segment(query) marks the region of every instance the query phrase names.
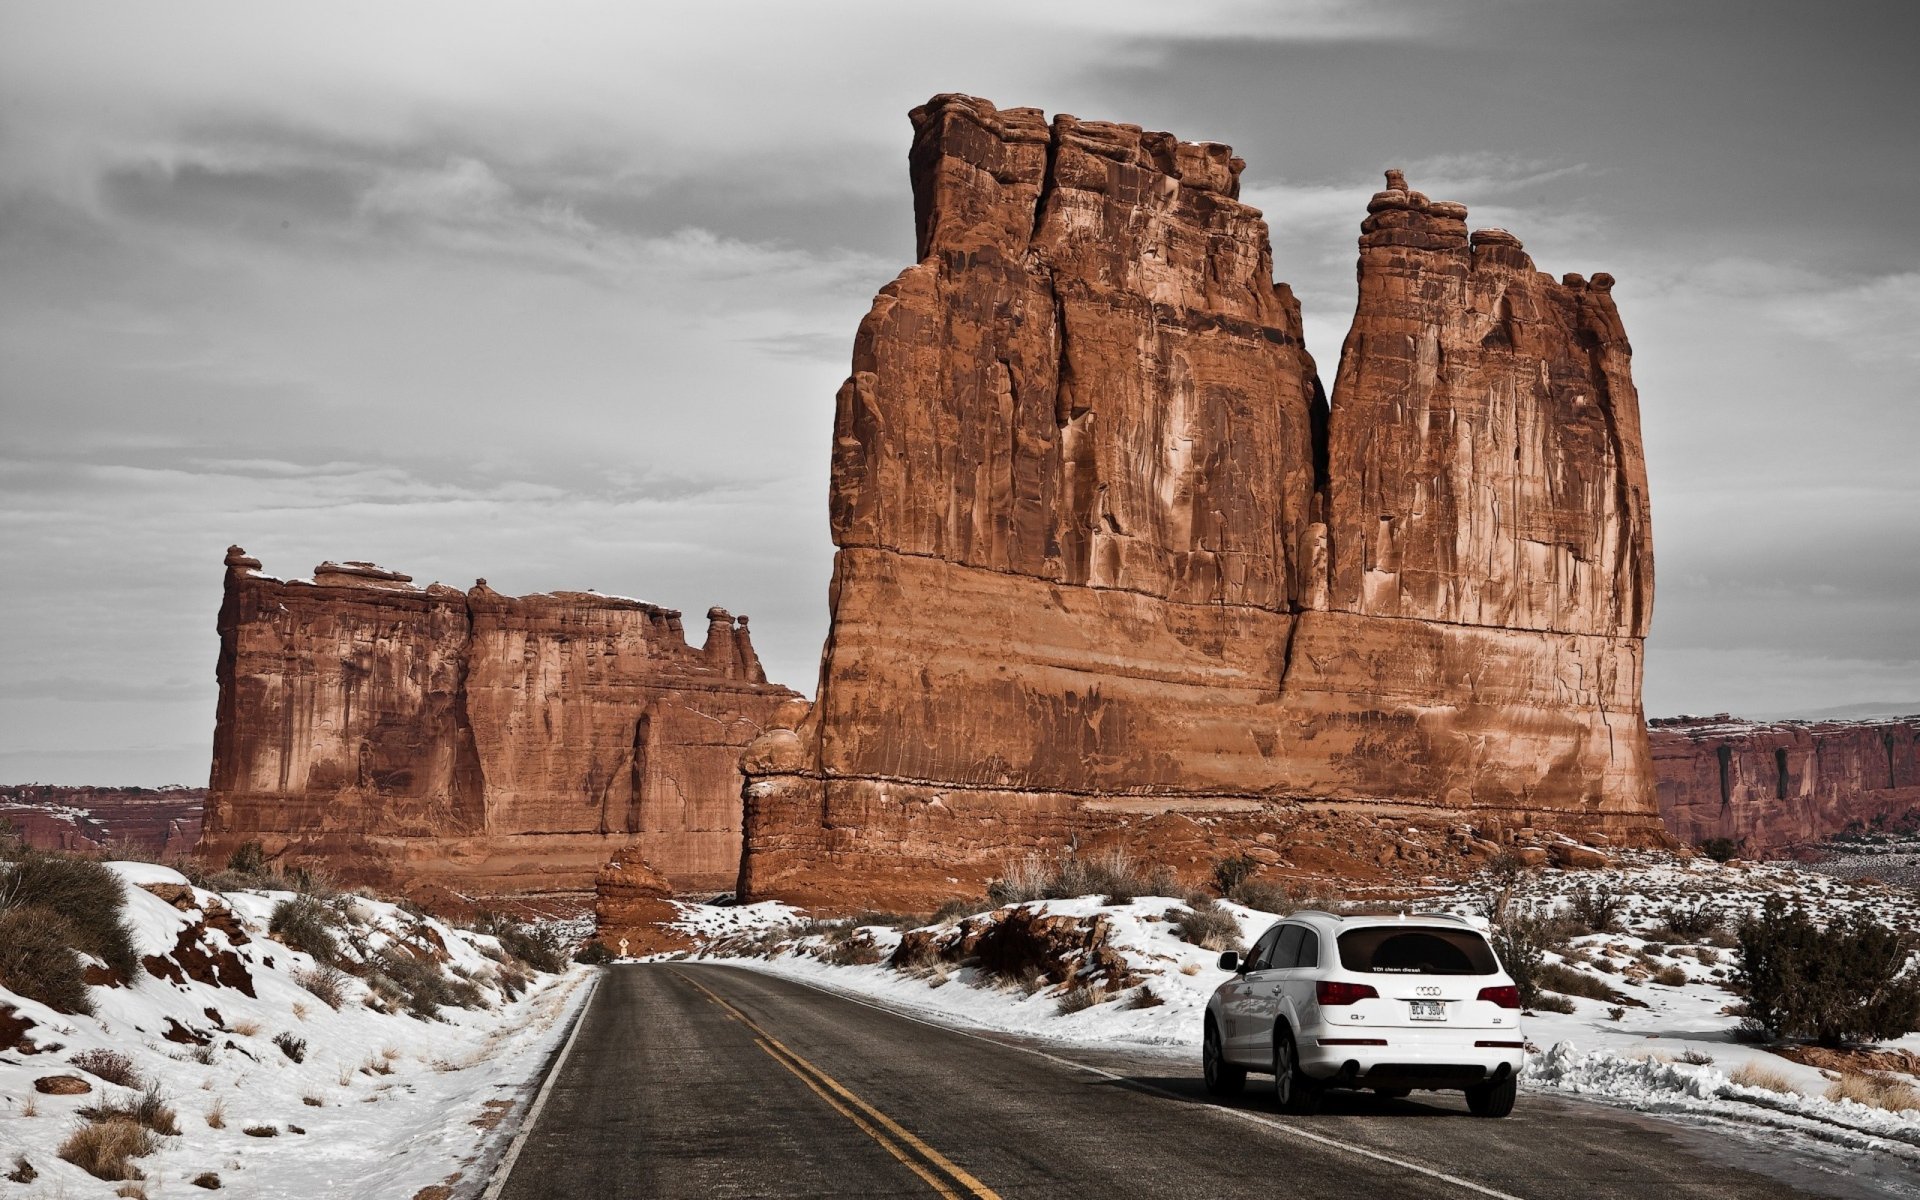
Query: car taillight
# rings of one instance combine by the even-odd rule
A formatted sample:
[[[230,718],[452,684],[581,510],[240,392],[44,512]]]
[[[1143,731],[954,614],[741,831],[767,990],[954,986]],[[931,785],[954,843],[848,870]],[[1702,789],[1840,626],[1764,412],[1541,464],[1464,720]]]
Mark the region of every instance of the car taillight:
[[[1335,981],[1317,981],[1316,986],[1316,999],[1321,1006],[1345,1005],[1351,1004],[1363,999],[1376,998],[1379,994],[1372,985]]]
[[[1512,985],[1505,985],[1482,988],[1478,994],[1478,1000],[1494,1003],[1500,1007],[1510,1009],[1520,1009],[1520,995],[1517,987]]]

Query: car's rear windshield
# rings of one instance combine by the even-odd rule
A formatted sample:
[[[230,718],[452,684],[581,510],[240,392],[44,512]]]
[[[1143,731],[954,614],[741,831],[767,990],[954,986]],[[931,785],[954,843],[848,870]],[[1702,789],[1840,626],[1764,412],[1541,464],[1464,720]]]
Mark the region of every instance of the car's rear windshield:
[[[1498,972],[1496,959],[1485,938],[1470,930],[1429,927],[1373,926],[1343,932],[1337,940],[1342,967],[1359,973],[1441,975],[1486,975]]]

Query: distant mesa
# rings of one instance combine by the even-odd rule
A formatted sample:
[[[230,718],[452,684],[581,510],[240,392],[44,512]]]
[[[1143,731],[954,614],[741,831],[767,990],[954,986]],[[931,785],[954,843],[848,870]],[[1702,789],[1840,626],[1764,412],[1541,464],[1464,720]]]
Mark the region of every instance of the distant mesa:
[[[797,693],[767,681],[743,619],[710,622],[704,647],[689,646],[677,611],[637,601],[572,592],[514,597],[493,592],[482,579],[466,592],[359,561],[321,563],[309,582],[272,579],[239,547],[230,548],[220,616],[219,705],[202,851],[218,858],[251,839],[287,861],[320,860],[345,877],[413,890],[433,886],[463,895],[590,890],[601,867],[619,853],[650,862],[678,887],[724,889],[734,883],[740,847],[740,752]]]

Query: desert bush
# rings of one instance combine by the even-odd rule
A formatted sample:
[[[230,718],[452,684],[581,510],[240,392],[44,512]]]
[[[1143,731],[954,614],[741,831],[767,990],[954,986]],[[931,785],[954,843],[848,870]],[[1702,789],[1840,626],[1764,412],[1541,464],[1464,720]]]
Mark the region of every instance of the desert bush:
[[[603,965],[611,961],[615,955],[602,943],[596,940],[589,940],[574,955],[574,962],[589,965]],[[515,998],[511,993],[507,999]]]
[[[1745,995],[1745,1023],[1751,1033],[1771,1039],[1805,1038],[1833,1048],[1855,1041],[1897,1038],[1920,1028],[1920,970],[1907,969],[1908,950],[1899,934],[1860,909],[1848,913],[1822,930],[1804,910],[1773,896],[1759,917],[1746,920],[1739,928],[1736,977]]]
[[[272,1138],[278,1136],[279,1131],[276,1126],[263,1124],[252,1126],[244,1127],[242,1132],[249,1136],[260,1138]]]
[[[1499,960],[1518,988],[1523,1007],[1536,1007],[1540,998],[1541,985],[1539,977],[1547,947],[1547,926],[1539,918],[1528,916],[1512,916],[1494,928],[1492,942]]]
[[[1259,869],[1259,862],[1244,853],[1217,860],[1213,865],[1213,876],[1216,886],[1223,896],[1231,895],[1234,890],[1253,876]]]
[[[176,1114],[155,1083],[146,1087],[138,1098],[127,1101],[104,1101],[77,1109],[78,1115],[96,1122],[128,1120],[156,1133],[170,1136],[179,1133]]]
[[[95,957],[124,980],[135,980],[139,967],[131,932],[124,921],[125,889],[118,876],[103,863],[52,852],[24,850],[0,873],[0,912],[21,908],[42,908],[60,916],[70,928],[70,948]]]
[[[567,969],[569,950],[564,936],[557,926],[547,924],[518,922],[499,914],[483,913],[475,928],[495,937],[507,956],[543,973],[561,973]]]
[[[1561,1014],[1570,1014],[1576,1011],[1576,1006],[1570,998],[1553,992],[1540,992],[1531,1004],[1524,1005],[1527,1010],[1538,1012],[1549,1012]]]
[[[210,1190],[219,1190],[222,1186],[219,1175],[214,1172],[209,1171],[199,1173],[190,1182],[195,1186]]]
[[[1737,856],[1739,851],[1739,843],[1733,839],[1721,837],[1703,839],[1695,848],[1716,862],[1728,862]]]
[[[124,1053],[108,1050],[88,1050],[71,1055],[68,1060],[68,1064],[112,1084],[138,1089],[145,1089],[147,1081],[134,1069],[130,1058]]]
[[[1626,1013],[1626,1008],[1617,1005],[1608,1008],[1608,1019],[1618,1023],[1623,1020]]]
[[[1228,898],[1246,907],[1274,914],[1282,914],[1292,911],[1291,899],[1288,892],[1283,886],[1255,878],[1248,878],[1241,881],[1227,893]]]
[[[39,1176],[37,1169],[33,1167],[30,1161],[22,1154],[15,1157],[12,1170],[4,1177],[9,1181],[22,1184],[30,1183]]]
[[[1684,969],[1677,965],[1664,966],[1653,974],[1652,981],[1659,985],[1676,988],[1685,986],[1688,981],[1688,977]]]
[[[1570,916],[1586,933],[1601,933],[1614,931],[1618,928],[1623,905],[1622,899],[1607,886],[1603,885],[1593,889],[1577,893],[1571,897]]]
[[[1718,908],[1710,904],[1703,903],[1693,906],[1668,906],[1661,912],[1662,931],[1671,941],[1687,944],[1698,943],[1710,937],[1723,926],[1723,918]]]
[[[239,844],[229,853],[225,869],[238,875],[258,877],[268,874],[268,866],[263,844],[257,840],[249,840]]]
[[[1598,1000],[1610,999],[1615,994],[1607,982],[1587,973],[1560,963],[1542,963],[1535,978],[1539,987],[1562,994]]]
[[[1068,1015],[1085,1010],[1099,1004],[1104,997],[1100,991],[1090,986],[1078,985],[1067,990],[1057,1001],[1057,1010],[1062,1015]]]
[[[368,975],[369,985],[391,1000],[402,1003],[410,1014],[422,1019],[437,1019],[442,1007],[474,1008],[481,1005],[482,997],[477,986],[469,981],[447,977],[435,964],[389,950],[376,959],[375,970]],[[385,983],[375,983],[376,976]]]
[[[1798,1090],[1783,1073],[1761,1064],[1750,1062],[1741,1066],[1729,1074],[1729,1081],[1734,1084],[1785,1094],[1798,1094]]]
[[[308,895],[298,895],[275,905],[269,921],[269,933],[294,950],[305,952],[321,963],[334,966],[340,959],[340,947],[334,931],[342,922],[340,915],[327,905]]]
[[[984,899],[957,898],[943,903],[930,917],[928,924],[943,924],[985,911],[992,904]]]
[[[39,905],[30,904],[0,909],[0,985],[20,995],[37,1001],[65,1014],[91,1014],[95,1009],[84,976],[84,965],[73,949],[74,932],[69,922],[52,910]]]
[[[345,999],[349,975],[333,966],[322,963],[311,968],[303,968],[295,971],[294,978],[296,983],[334,1010],[338,1010]]]
[[[273,1036],[273,1044],[280,1048],[284,1055],[295,1063],[303,1062],[307,1052],[307,1041],[288,1032],[284,1031]]]
[[[56,1150],[57,1156],[101,1180],[118,1181],[143,1178],[142,1173],[129,1160],[153,1153],[159,1147],[155,1135],[135,1121],[123,1118],[87,1122],[77,1127]]]
[[[1124,851],[1115,849],[1084,856],[1074,849],[1051,861],[1036,853],[1006,862],[1001,876],[988,884],[988,899],[993,906],[1101,894],[1113,903],[1126,903],[1141,895],[1156,894],[1156,888],[1171,886],[1171,875],[1163,870],[1142,871]]]
[[[1897,1113],[1920,1109],[1920,1092],[1907,1082],[1888,1074],[1846,1072],[1831,1084],[1826,1094],[1828,1100],[1849,1101]]]
[[[823,962],[836,966],[871,965],[878,963],[887,957],[887,952],[881,949],[869,935],[848,926],[845,936],[829,938],[828,945],[817,955]]]
[[[1143,985],[1135,996],[1126,1002],[1122,1007],[1129,1010],[1137,1010],[1148,1009],[1163,1006],[1167,1001],[1152,990],[1151,986]]]
[[[1713,1064],[1716,1060],[1713,1054],[1690,1048],[1680,1056],[1680,1061],[1687,1064],[1700,1066]]]
[[[1190,904],[1187,911],[1173,917],[1173,929],[1182,941],[1215,951],[1240,950],[1242,945],[1239,923],[1228,911],[1211,901],[1200,904]]]

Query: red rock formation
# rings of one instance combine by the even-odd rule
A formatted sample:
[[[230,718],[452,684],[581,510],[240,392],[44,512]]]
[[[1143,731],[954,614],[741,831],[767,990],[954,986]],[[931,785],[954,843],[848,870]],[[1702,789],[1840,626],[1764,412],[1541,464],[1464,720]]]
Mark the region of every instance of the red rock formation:
[[[1736,842],[1743,857],[1784,857],[1851,828],[1874,828],[1877,822],[1909,821],[1920,814],[1920,717],[1877,721],[1752,723],[1723,716],[1712,718],[1680,718],[1652,721],[1651,742],[1661,815],[1674,834],[1691,845],[1721,837]]]
[[[180,787],[106,787],[27,784],[0,787],[0,832],[11,827],[27,845],[42,849],[90,853],[117,849],[156,861],[167,861],[189,855],[200,836],[205,789]]]
[[[714,608],[704,649],[687,645],[677,611],[589,592],[505,597],[480,582],[467,593],[443,585],[416,588],[407,577],[362,563],[323,564],[309,583],[261,576],[258,561],[230,549],[221,615],[220,698],[203,851],[218,857],[245,840],[260,839],[270,854],[320,859],[350,878],[477,892],[586,890],[608,857],[627,849],[656,863],[680,887],[726,887],[734,881],[740,847],[738,752],[795,693],[765,681],[743,619]]]
[[[595,878],[595,904],[596,938],[612,954],[638,956],[691,948],[694,939],[671,927],[681,914],[672,901],[672,883],[646,862],[615,860],[608,863]]]
[[[1224,147],[944,95],[914,113],[913,169],[920,261],[881,291],[860,330],[837,410],[831,509],[836,561],[819,696],[808,716],[749,748],[744,889],[755,896],[910,904],[972,886],[1020,849],[1111,838],[1167,860],[1287,825],[1300,802],[1657,838],[1638,682],[1651,585],[1644,479],[1626,345],[1606,287],[1539,277],[1511,235],[1467,236],[1461,206],[1431,203],[1393,178],[1363,228],[1360,303],[1330,421],[1291,292],[1274,282],[1265,222],[1237,198],[1240,162]]]

